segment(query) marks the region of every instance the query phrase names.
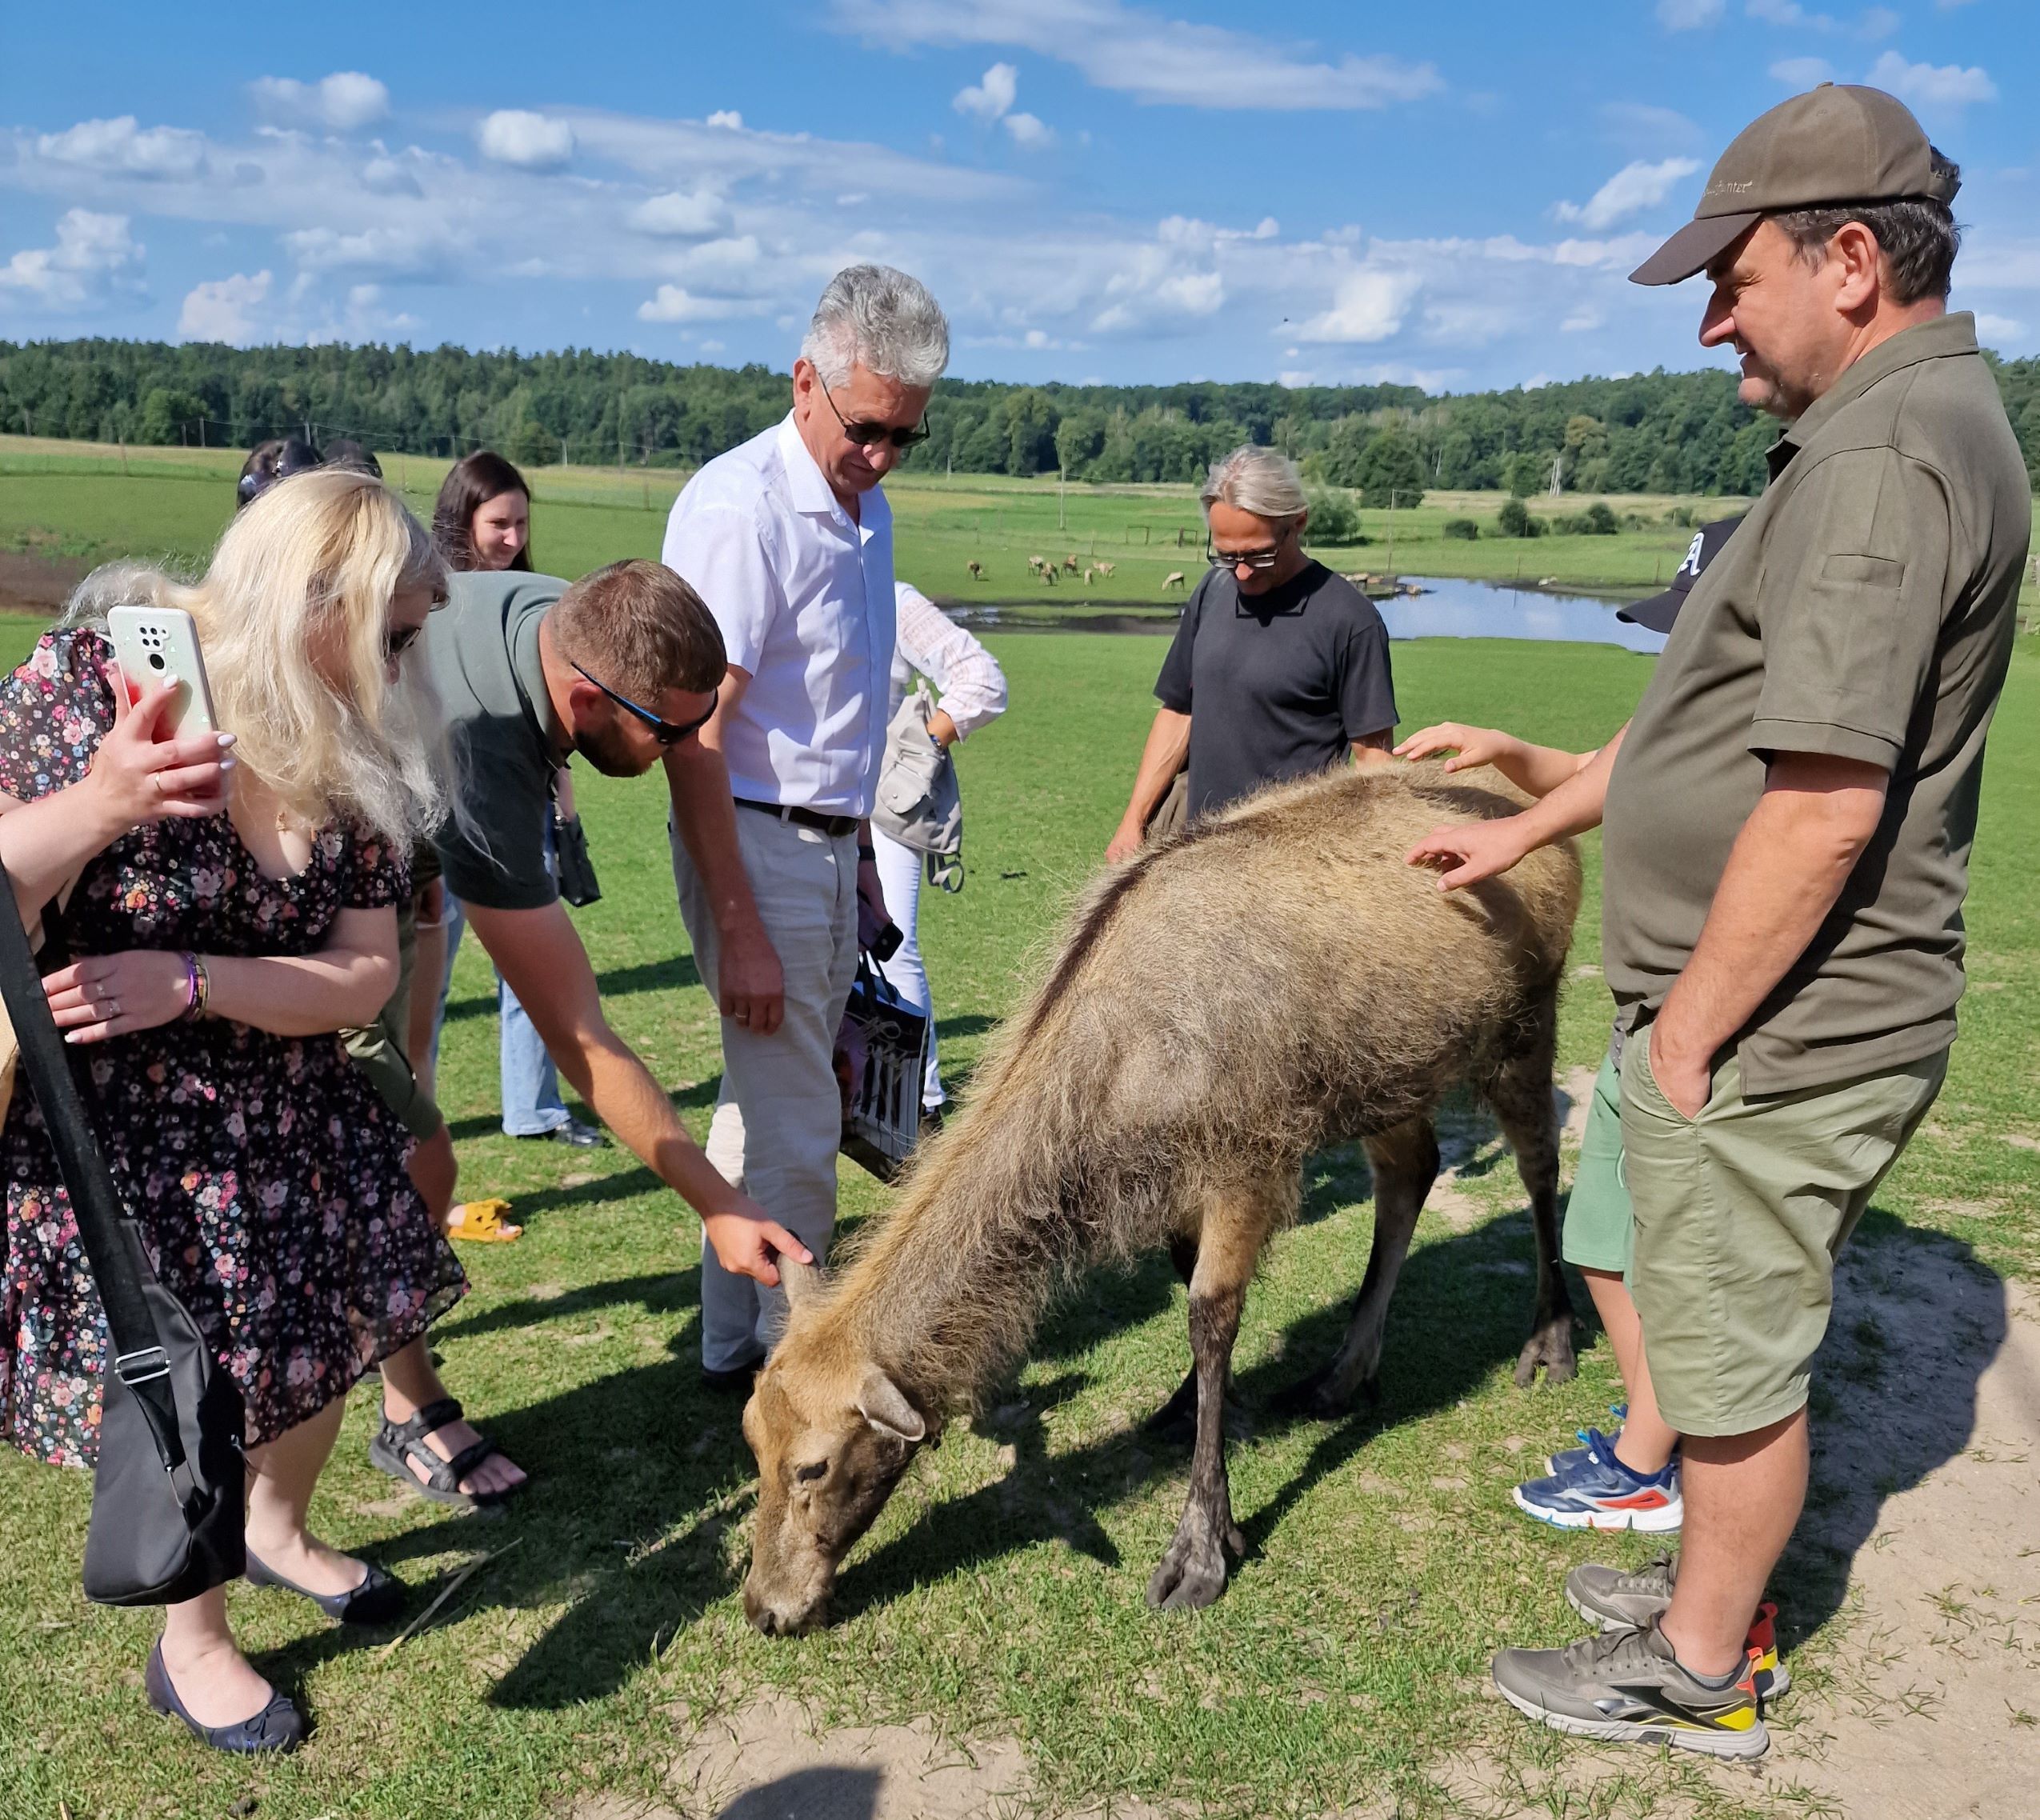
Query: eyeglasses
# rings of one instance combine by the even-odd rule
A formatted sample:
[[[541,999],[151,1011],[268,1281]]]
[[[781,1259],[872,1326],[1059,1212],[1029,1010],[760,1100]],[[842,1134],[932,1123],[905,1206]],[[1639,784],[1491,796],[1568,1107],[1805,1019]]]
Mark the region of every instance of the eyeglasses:
[[[585,679],[646,725],[662,748],[675,746],[697,732],[714,715],[719,697],[719,688],[710,689],[709,708],[696,718],[683,723],[670,722],[601,681],[575,662],[570,666]]]
[[[413,624],[386,630],[384,635],[383,649],[386,662],[394,666],[415,642],[424,630],[422,625]]]
[[[902,430],[874,421],[861,421],[853,423],[844,419],[839,409],[836,407],[826,382],[818,369],[814,376],[848,440],[860,447],[870,448],[886,442],[896,450],[903,450],[927,440],[931,434],[924,415],[921,422],[914,428]]]
[[[1272,570],[1281,559],[1280,542],[1275,546],[1262,550],[1231,553],[1218,552],[1207,542],[1206,553],[1208,562],[1213,568],[1230,570],[1243,566],[1258,573]]]

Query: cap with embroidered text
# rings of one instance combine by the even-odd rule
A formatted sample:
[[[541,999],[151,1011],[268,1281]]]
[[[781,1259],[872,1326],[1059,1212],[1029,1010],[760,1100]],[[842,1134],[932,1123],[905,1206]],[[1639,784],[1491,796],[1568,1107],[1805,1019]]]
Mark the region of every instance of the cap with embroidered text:
[[[1926,135],[1904,103],[1879,89],[1830,83],[1778,104],[1742,130],[1716,162],[1691,220],[1630,275],[1633,282],[1653,286],[1677,284],[1702,270],[1766,214],[1810,207],[1918,198],[1951,204],[1960,183],[1950,168],[1939,168]]]

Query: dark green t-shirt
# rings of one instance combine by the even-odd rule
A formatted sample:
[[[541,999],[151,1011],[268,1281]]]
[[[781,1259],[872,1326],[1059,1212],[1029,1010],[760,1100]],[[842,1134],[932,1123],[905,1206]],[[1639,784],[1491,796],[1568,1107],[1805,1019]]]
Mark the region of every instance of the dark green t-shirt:
[[[462,814],[434,836],[447,889],[462,902],[502,910],[543,908],[559,894],[543,846],[554,773],[559,762],[543,729],[550,712],[538,650],[538,625],[568,586],[560,579],[536,574],[463,573],[452,577],[448,602],[429,618],[424,640],[435,686],[446,710]]]
[[[1618,757],[1606,796],[1604,842],[1604,966],[1626,1023],[1660,1005],[1696,946],[1733,842],[1760,798],[1774,753],[1823,754],[1875,764],[1890,778],[1882,821],[1817,937],[1738,1036],[1745,1091],[1765,1094],[1835,1083],[1925,1058],[1951,1042],[1962,984],[1962,914],[1987,728],[2008,666],[2032,510],[2026,473],[1992,374],[1978,352],[1972,318],[1959,314],[1905,330],[1854,363],[1772,450],[1770,486],[1690,592]]]

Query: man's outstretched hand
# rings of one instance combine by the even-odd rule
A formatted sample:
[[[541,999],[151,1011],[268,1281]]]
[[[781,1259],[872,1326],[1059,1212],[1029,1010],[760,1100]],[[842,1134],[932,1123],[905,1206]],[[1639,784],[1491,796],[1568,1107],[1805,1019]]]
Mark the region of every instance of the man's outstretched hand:
[[[718,1262],[729,1272],[752,1278],[766,1286],[777,1286],[781,1281],[776,1259],[782,1254],[801,1263],[813,1263],[813,1254],[794,1235],[767,1216],[763,1208],[746,1197],[738,1197],[734,1206],[702,1218],[702,1224]]]
[[[1446,891],[1462,889],[1508,870],[1538,843],[1524,837],[1519,815],[1501,818],[1444,826],[1427,834],[1406,856],[1406,864],[1430,867],[1440,873],[1439,888]]]

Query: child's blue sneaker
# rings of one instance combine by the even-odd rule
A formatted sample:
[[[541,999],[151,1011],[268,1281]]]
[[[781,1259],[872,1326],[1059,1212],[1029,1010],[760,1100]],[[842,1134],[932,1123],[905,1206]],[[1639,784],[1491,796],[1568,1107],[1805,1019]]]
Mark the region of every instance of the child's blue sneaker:
[[[1518,1506],[1537,1519],[1564,1529],[1632,1530],[1645,1533],[1663,1533],[1679,1530],[1683,1518],[1677,1460],[1657,1474],[1638,1474],[1624,1465],[1616,1455],[1613,1441],[1597,1429],[1582,1432],[1583,1446],[1554,1457],[1552,1476],[1521,1484],[1511,1494]]]

